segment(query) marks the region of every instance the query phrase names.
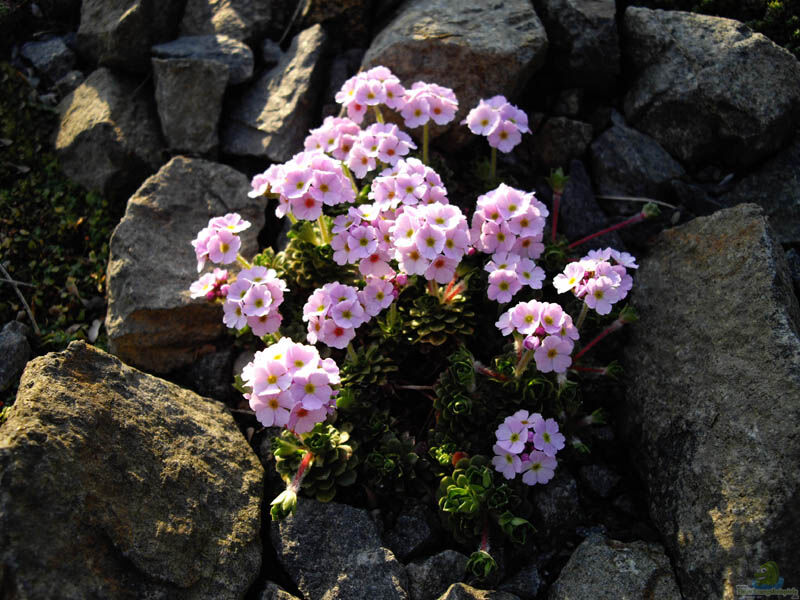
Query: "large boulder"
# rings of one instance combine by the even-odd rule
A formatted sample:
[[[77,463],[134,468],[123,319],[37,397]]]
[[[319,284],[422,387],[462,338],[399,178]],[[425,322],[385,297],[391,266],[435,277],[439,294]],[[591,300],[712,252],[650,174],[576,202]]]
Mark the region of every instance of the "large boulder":
[[[242,42],[224,35],[199,35],[182,37],[172,41],[153,46],[151,50],[153,57],[163,59],[194,59],[211,60],[225,65],[228,69],[229,76],[228,83],[234,85],[242,83],[252,78],[254,66],[254,58],[252,50]]]
[[[319,24],[303,31],[294,38],[289,49],[282,57],[278,64],[250,85],[233,103],[228,111],[222,134],[222,150],[228,154],[266,158],[274,162],[284,162],[303,149],[303,141],[311,126],[324,72],[322,57],[327,36]]]
[[[642,318],[631,330],[625,353],[625,371],[630,377],[620,423],[648,492],[650,513],[675,564],[683,592],[687,599],[734,598],[734,586],[752,580],[754,569],[768,560],[776,561],[787,582],[800,581],[800,541],[796,534],[800,527],[797,498],[800,493],[800,436],[796,435],[800,412],[800,313],[781,246],[777,243],[759,207],[745,203],[663,232],[656,240],[650,255],[640,261],[631,300]]]
[[[627,119],[633,126],[654,138],[674,156],[688,163],[718,162],[735,167],[749,166],[779,149],[789,137],[797,120],[800,107],[800,65],[792,54],[737,21],[685,12],[629,7],[625,13],[623,26],[626,58],[633,68],[635,79],[625,98],[624,106]]]
[[[201,299],[191,300],[188,287],[197,276],[195,253],[190,243],[212,217],[236,211],[253,225],[241,234],[243,255],[248,256],[257,251],[257,236],[266,219],[262,200],[248,198],[249,182],[245,176],[232,168],[203,160],[179,156],[174,158],[145,182],[129,200],[125,215],[111,236],[109,264],[107,273],[108,303],[106,326],[111,351],[130,364],[154,372],[163,373],[192,363],[199,347],[219,337],[224,330],[221,307]]]
[[[458,124],[481,99],[501,94],[511,98],[520,92],[532,73],[544,64],[547,50],[547,39],[544,28],[528,0],[510,0],[502,3],[485,0],[466,3],[447,0],[413,0],[403,6],[392,22],[375,37],[362,62],[364,70],[380,64],[388,67],[408,87],[419,80],[452,88],[458,98],[459,108],[455,118],[448,126],[432,128],[431,135],[435,137],[447,130],[458,130],[450,141],[457,144],[464,144],[473,137],[466,128]]]
[[[686,176],[683,167],[676,161],[652,138],[624,124],[620,118],[615,118],[613,125],[592,142],[590,151],[592,178],[598,192],[602,195],[634,196],[654,198],[661,198],[669,194],[669,185],[671,181]]]
[[[576,549],[550,589],[548,600],[574,600],[588,598],[595,600],[612,600],[642,598],[656,598],[660,600],[682,600],[669,560],[660,545],[638,541],[624,543],[594,535],[588,538]]]
[[[333,502],[324,503],[301,497],[296,513],[282,521],[272,523],[271,538],[279,561],[307,600],[404,600],[408,598],[406,572],[391,551],[383,547],[375,524],[365,510]]]
[[[81,342],[74,342],[63,352],[49,354],[31,361],[23,374],[17,399],[0,431],[0,560],[4,597],[79,600],[90,598],[125,599],[133,598],[240,599],[258,576],[261,562],[260,521],[263,469],[224,405],[126,366],[116,358]]]
[[[229,68],[224,64],[213,60],[199,59],[160,59],[152,58],[156,102],[162,130],[169,149],[178,153],[201,155],[212,153],[218,146],[218,124],[222,108],[222,102],[229,75]]]
[[[150,49],[153,44],[175,37],[175,35],[185,0],[83,0],[81,4],[81,18],[77,36],[78,47],[81,54],[90,61],[105,66],[145,73],[149,67]]]
[[[720,200],[723,204],[729,206],[747,202],[759,204],[769,218],[771,226],[782,244],[800,244],[800,136],[798,136],[789,147],[767,161],[754,172],[741,179],[730,192],[723,195]]]
[[[60,115],[54,143],[63,170],[71,178],[91,190],[98,191],[114,201],[123,202],[147,176],[157,170],[162,163],[163,151],[157,115],[152,102],[152,88],[131,77],[101,67],[92,73],[80,86],[62,100],[57,109]]]
[[[250,40],[261,36],[267,29],[271,19],[274,5],[281,3],[270,0],[187,0],[180,26],[180,35],[187,36],[217,34],[222,34],[240,40]]]
[[[613,92],[621,70],[619,34],[616,19],[616,4],[614,0],[534,0],[534,6],[545,27],[549,43],[548,60],[552,68],[552,73],[563,85],[594,89],[603,92]]]

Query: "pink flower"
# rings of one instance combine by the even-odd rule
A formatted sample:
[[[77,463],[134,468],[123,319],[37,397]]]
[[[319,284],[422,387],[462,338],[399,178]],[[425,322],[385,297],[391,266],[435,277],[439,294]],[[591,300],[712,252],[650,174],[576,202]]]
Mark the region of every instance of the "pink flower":
[[[279,393],[260,396],[251,393],[249,400],[250,407],[256,413],[256,417],[261,424],[266,427],[277,426],[284,426],[288,423],[291,409],[295,405],[288,391]]]
[[[509,121],[502,121],[494,128],[488,137],[489,145],[505,153],[511,152],[514,147],[521,142],[521,135],[519,130],[514,124]]]
[[[550,457],[554,457],[558,451],[564,448],[565,442],[565,437],[559,431],[558,425],[554,419],[548,419],[546,420],[538,420],[533,424],[534,430],[533,443],[535,448]]]
[[[496,300],[500,303],[504,303],[509,302],[512,298],[522,287],[517,276],[513,271],[503,270],[496,270],[489,275],[489,287],[487,291],[489,299]]]
[[[497,471],[503,474],[506,479],[513,479],[519,471],[521,466],[520,457],[503,448],[499,444],[495,444],[493,448],[495,456],[491,461]]]
[[[316,370],[304,375],[295,375],[291,391],[294,400],[301,403],[305,409],[312,411],[324,407],[330,401],[332,393],[332,389],[328,384],[329,382],[327,372],[320,370]]]
[[[527,460],[521,464],[519,471],[523,473],[522,480],[527,485],[545,484],[553,478],[557,462],[555,458],[538,451],[532,451]]]
[[[555,335],[551,335],[546,337],[541,345],[534,353],[534,357],[536,364],[538,370],[544,373],[551,372],[564,373],[570,365],[572,361],[570,354],[572,350],[572,344]]]

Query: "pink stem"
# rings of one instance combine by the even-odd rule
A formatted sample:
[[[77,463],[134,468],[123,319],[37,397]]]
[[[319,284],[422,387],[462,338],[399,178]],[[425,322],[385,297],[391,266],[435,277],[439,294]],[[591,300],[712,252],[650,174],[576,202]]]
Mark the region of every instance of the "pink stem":
[[[570,243],[567,247],[571,249],[580,245],[594,238],[602,235],[640,222],[645,220],[646,216],[644,212],[640,212],[640,213],[626,220],[601,230],[574,242]]]
[[[556,240],[557,225],[559,213],[559,206],[562,193],[554,191],[553,196],[553,208],[552,231],[552,241],[555,242]]]
[[[618,319],[617,319],[591,341],[574,357],[574,361],[576,361],[586,353],[590,349],[609,334],[621,328],[625,324]]]
[[[296,491],[299,491],[302,481],[305,475],[307,469],[312,461],[314,457],[314,453],[307,451],[303,457],[296,474],[292,481],[291,488]]]

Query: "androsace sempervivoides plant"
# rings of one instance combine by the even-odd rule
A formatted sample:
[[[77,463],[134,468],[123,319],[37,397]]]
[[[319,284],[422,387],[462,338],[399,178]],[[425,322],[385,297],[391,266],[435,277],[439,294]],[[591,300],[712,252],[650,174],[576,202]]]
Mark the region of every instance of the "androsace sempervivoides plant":
[[[281,519],[294,512],[300,493],[326,502],[358,483],[372,503],[411,493],[436,503],[456,539],[477,548],[468,565],[473,574],[486,577],[496,566],[491,547],[506,540],[525,544],[531,536],[529,489],[549,482],[563,457],[584,446],[575,432],[600,418],[581,412],[581,378],[614,373],[615,366],[599,367],[580,362],[601,340],[635,318],[631,308],[617,308],[631,289],[636,262],[632,255],[608,247],[577,255],[575,249],[595,236],[567,244],[555,239],[556,219],[566,177],[559,170],[549,180],[559,190],[550,208],[529,192],[502,183],[460,205],[450,202],[445,181],[430,165],[428,123],[445,124],[453,119],[459,104],[451,89],[419,81],[407,89],[383,66],[348,79],[337,97],[349,117],[329,117],[305,139],[305,149],[283,164],[273,164],[253,178],[250,196],[276,202],[275,216],[292,222],[288,246],[277,253],[269,247],[249,260],[240,254],[239,234],[251,225],[235,214],[213,217],[193,242],[199,272],[209,263],[219,264],[191,285],[191,296],[222,304],[224,323],[239,334],[252,333],[256,354],[237,377],[237,385],[261,426],[282,428],[272,445],[277,467],[288,487],[272,502],[272,518]],[[463,124],[489,140],[494,168],[497,150],[509,153],[528,129],[526,114],[499,95],[472,108]],[[384,118],[386,111],[395,110],[408,128],[422,126],[421,155],[414,138]],[[641,214],[610,230],[653,216],[648,206]],[[377,123],[360,126],[369,111]],[[545,231],[547,217],[554,219],[548,241]],[[598,319],[608,316],[612,324],[599,328]]]

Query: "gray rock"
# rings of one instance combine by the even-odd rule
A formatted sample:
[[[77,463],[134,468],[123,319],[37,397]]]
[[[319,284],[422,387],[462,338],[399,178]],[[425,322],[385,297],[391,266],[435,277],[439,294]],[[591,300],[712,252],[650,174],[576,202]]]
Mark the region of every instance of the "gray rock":
[[[592,143],[590,148],[592,179],[595,183],[597,192],[603,195],[615,195],[649,197],[657,199],[665,195],[671,180],[683,177],[686,171],[652,138],[618,122],[604,132]]]
[[[260,37],[266,31],[272,17],[273,5],[282,3],[271,0],[187,0],[182,20],[180,24],[180,35],[185,36],[216,34],[222,34],[238,40],[250,40]]]
[[[271,537],[279,561],[307,600],[384,600],[407,599],[405,571],[389,550],[383,548],[375,526],[366,511],[335,503],[322,503],[306,498],[299,498],[297,513],[278,523],[272,522]]]
[[[796,297],[800,300],[800,254],[795,248],[791,248],[786,253],[786,260],[789,268],[789,272],[792,280]]]
[[[754,569],[768,559],[776,562],[787,582],[800,580],[799,514],[796,499],[800,493],[800,472],[797,468],[800,444],[796,425],[800,418],[800,341],[798,334],[800,311],[782,251],[758,206],[745,203],[661,233],[636,274],[631,298],[641,318],[629,333],[624,365],[629,381],[619,424],[648,492],[650,514],[674,562],[686,598],[734,598],[734,585],[752,580]]]
[[[82,600],[88,598],[193,598],[240,599],[259,574],[261,560],[260,515],[263,470],[223,405],[126,366],[116,358],[81,342],[73,342],[65,351],[33,359],[24,371],[17,399],[0,431],[0,570],[5,571],[5,593],[16,598],[52,598]]]
[[[616,20],[616,6],[614,0],[534,0],[534,6],[545,27],[549,43],[548,58],[554,75],[563,84],[605,92],[613,92],[615,83],[620,74],[620,46]]]
[[[582,162],[576,160],[570,163],[569,178],[565,188],[559,210],[560,224],[559,228],[569,241],[576,241],[603,229],[609,225],[605,214],[598,204],[593,193],[589,176]],[[625,247],[616,231],[593,239],[591,243],[593,248],[601,248],[610,247],[621,250]]]
[[[459,124],[480,99],[502,94],[511,98],[521,91],[530,76],[544,63],[547,50],[547,39],[544,28],[528,0],[512,0],[500,3],[487,0],[464,3],[447,0],[414,0],[405,4],[391,23],[375,37],[362,62],[363,69],[385,64],[407,87],[420,80],[452,88],[459,100],[459,109],[454,120],[446,126],[430,128],[433,138],[448,130],[453,131],[450,142],[461,146],[473,137],[466,128]],[[469,68],[454,68],[458,64]]]
[[[440,596],[438,600],[521,600],[515,595],[507,592],[478,589],[462,583],[453,583],[446,592]]]
[[[185,36],[169,42],[153,46],[151,52],[153,57],[165,59],[204,59],[218,62],[228,67],[229,77],[228,84],[235,85],[245,82],[253,76],[254,58],[252,50],[242,42],[224,35],[199,35],[197,36]]]
[[[584,90],[580,88],[572,88],[561,90],[558,94],[553,107],[552,112],[557,116],[576,117],[581,111],[583,107],[585,94]]]
[[[152,62],[155,85],[155,97],[162,131],[168,147],[173,152],[197,155],[211,154],[219,145],[218,127],[224,93],[228,82],[229,70],[226,65],[212,60],[200,59],[171,59],[165,60],[154,58]]]
[[[624,543],[594,535],[588,538],[576,549],[551,588],[548,600],[569,600],[589,597],[595,600],[618,600],[624,598],[657,598],[661,600],[682,600],[669,560],[661,546],[640,541]]]
[[[719,198],[720,202],[729,206],[746,202],[752,202],[760,205],[769,218],[771,226],[782,244],[800,244],[800,136],[790,146],[763,164],[758,170],[739,181],[731,191]]]
[[[62,98],[64,97],[78,88],[85,78],[82,72],[77,70],[72,70],[67,73],[57,81],[55,82],[54,86],[58,94]]]
[[[736,167],[751,165],[779,149],[789,137],[797,121],[800,107],[800,65],[792,54],[737,21],[685,12],[653,10],[630,6],[626,11],[623,24],[626,58],[633,67],[636,79],[626,95],[624,104],[626,117],[633,126],[654,138],[675,157],[687,163],[719,162]]]
[[[229,155],[263,157],[275,162],[285,162],[302,149],[304,140],[315,116],[313,112],[322,83],[323,69],[322,57],[326,36],[320,25],[315,25],[297,35],[278,65],[253,82],[232,105],[223,126],[222,139],[222,150]]]
[[[145,72],[149,69],[150,49],[155,43],[174,38],[185,0],[83,0],[81,4],[81,17],[77,37],[77,43],[80,54],[89,60],[100,65],[138,72]]]
[[[384,537],[387,546],[401,562],[405,562],[411,557],[419,553],[436,542],[437,536],[437,531],[432,525],[437,515],[430,514],[425,505],[412,501],[404,505],[391,530],[386,533]]]
[[[292,595],[276,584],[272,582],[268,582],[263,591],[260,597],[260,600],[299,600],[296,596]]]
[[[543,583],[538,570],[535,565],[531,564],[524,567],[513,576],[504,581],[498,588],[498,591],[508,592],[516,595],[522,600],[535,600],[540,589]]]
[[[433,556],[408,564],[406,570],[408,577],[410,600],[436,600],[441,594],[445,593],[452,584],[459,582],[464,578],[468,557],[459,552],[452,550],[445,550]]]
[[[593,138],[593,129],[590,124],[562,117],[553,117],[548,119],[534,131],[531,143],[534,156],[539,164],[547,169],[567,166],[572,160],[582,158]]]
[[[615,471],[606,465],[596,464],[591,465],[585,465],[580,468],[579,475],[581,481],[588,490],[602,498],[608,498],[616,485],[621,481],[621,476]]]
[[[28,328],[23,323],[12,321],[5,324],[0,333],[0,391],[6,390],[21,373],[30,358],[31,350],[27,337]]]
[[[72,179],[91,190],[97,191],[116,201],[124,201],[148,175],[156,171],[162,163],[163,151],[157,114],[153,105],[151,88],[137,80],[101,67],[95,71],[73,92],[63,99],[57,108],[60,117],[54,143],[63,171]]]
[[[109,264],[107,273],[108,309],[105,323],[111,351],[130,364],[160,374],[192,363],[196,352],[202,345],[217,338],[224,330],[221,307],[202,300],[189,298],[189,285],[197,278],[195,254],[190,242],[212,217],[236,211],[253,225],[241,234],[243,256],[249,256],[257,251],[257,234],[265,222],[263,202],[246,197],[250,187],[245,176],[229,167],[206,161],[178,156],[174,158],[146,181],[129,200],[125,215],[111,236]]]
[[[69,73],[75,64],[75,55],[66,45],[62,38],[55,38],[45,41],[36,41],[25,43],[21,49],[21,55],[29,61],[39,73],[51,82],[56,82]]]
[[[574,525],[580,518],[581,514],[576,481],[568,472],[562,469],[558,469],[553,479],[543,486],[535,486],[532,495],[532,502],[542,521],[550,532],[567,528]]]
[[[278,43],[269,38],[265,38],[261,44],[261,57],[265,67],[267,68],[271,68],[279,63],[283,54],[283,52]]]

